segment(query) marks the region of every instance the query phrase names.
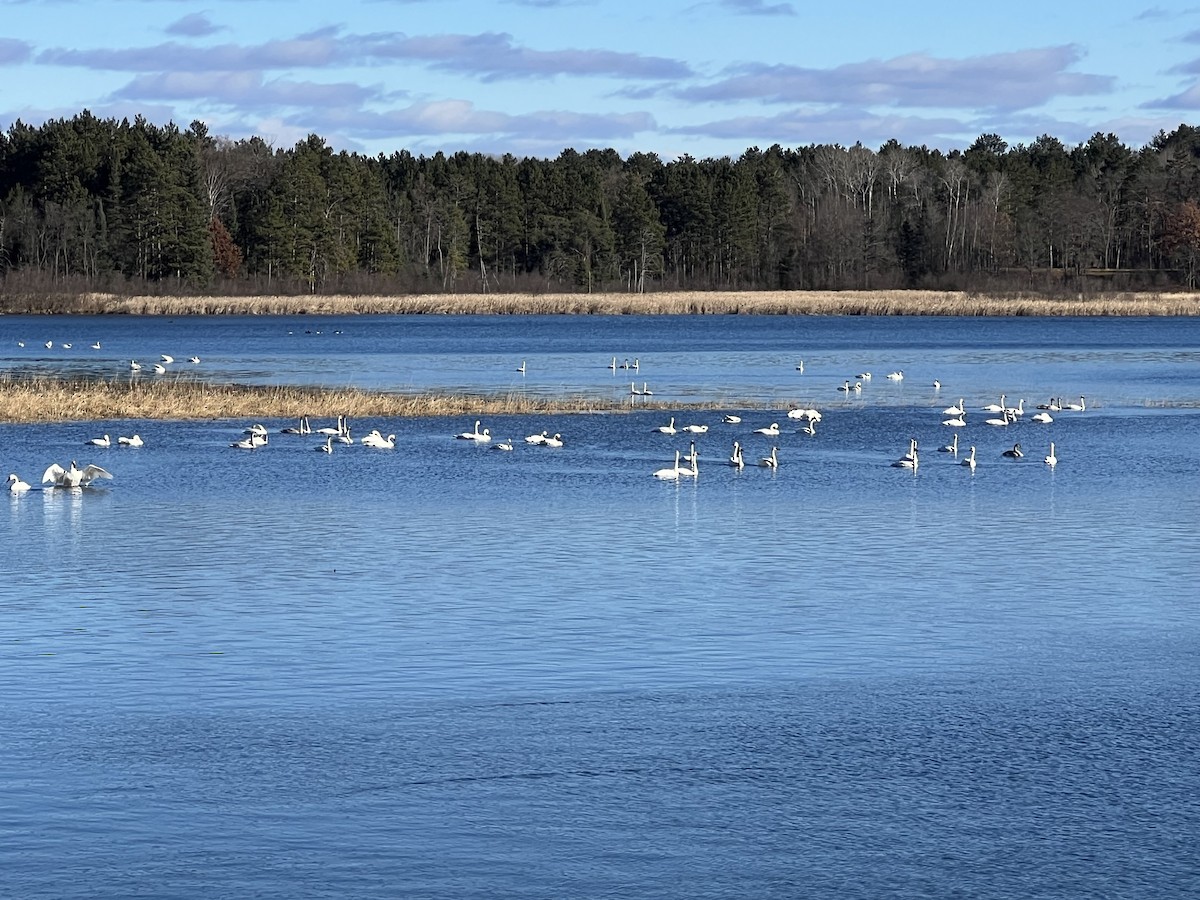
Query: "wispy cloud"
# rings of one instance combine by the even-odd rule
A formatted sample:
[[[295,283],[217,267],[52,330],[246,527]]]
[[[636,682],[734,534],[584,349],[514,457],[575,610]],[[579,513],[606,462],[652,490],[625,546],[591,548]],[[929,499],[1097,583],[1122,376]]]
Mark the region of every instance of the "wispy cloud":
[[[31,45],[26,42],[14,39],[0,38],[0,65],[25,63],[33,57],[33,51]]]
[[[776,103],[858,104],[914,107],[1020,109],[1041,105],[1055,96],[1101,94],[1112,91],[1116,78],[1065,71],[1082,57],[1079,49],[1071,45],[960,59],[942,59],[923,54],[912,54],[886,59],[846,64],[825,70],[787,65],[747,64],[736,68],[730,76],[707,85],[679,89],[677,97],[694,102],[755,100]]]
[[[205,13],[195,13],[184,16],[168,25],[165,30],[166,33],[185,37],[205,37],[227,29],[214,24]]]
[[[797,14],[794,6],[790,3],[769,3],[764,0],[720,0],[720,5],[733,12],[740,14],[762,16],[793,16]]]
[[[112,95],[114,99],[157,101],[200,100],[209,103],[264,110],[281,107],[322,108],[358,105],[379,99],[384,95],[381,88],[349,83],[320,83],[282,78],[265,81],[261,72],[179,72],[139,75]]]

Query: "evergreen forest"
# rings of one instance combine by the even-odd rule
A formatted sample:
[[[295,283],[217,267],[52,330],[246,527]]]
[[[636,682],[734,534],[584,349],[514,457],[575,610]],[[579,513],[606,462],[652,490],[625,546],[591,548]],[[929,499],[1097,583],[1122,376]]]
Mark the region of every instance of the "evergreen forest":
[[[334,151],[316,134],[284,150],[257,138],[234,140],[212,136],[200,121],[187,127],[98,118],[86,111],[34,127],[18,121],[0,136],[0,276],[7,291],[205,292],[235,295],[306,293],[652,292],[665,290],[928,289],[1066,292],[1194,287],[1200,271],[1200,129],[1184,125],[1136,150],[1103,133],[1071,148],[1050,135],[1011,147],[998,135],[983,134],[964,152],[888,143],[881,147],[821,145],[748,149],[738,158],[660,160],[655,154],[565,150],[554,160],[461,153],[414,156],[404,150],[373,156]]]

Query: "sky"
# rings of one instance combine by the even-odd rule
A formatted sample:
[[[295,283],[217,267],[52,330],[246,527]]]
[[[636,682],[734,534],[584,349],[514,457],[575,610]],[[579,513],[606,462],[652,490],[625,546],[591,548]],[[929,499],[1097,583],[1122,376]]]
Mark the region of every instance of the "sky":
[[[0,0],[0,127],[71,117],[86,109],[101,118],[142,116],[154,124],[205,122],[211,134],[235,140],[255,136],[284,149],[315,133],[335,149],[367,154],[476,152],[554,158],[567,148],[653,153],[664,159],[738,157],[750,147],[862,144],[875,150],[889,140],[946,151],[968,147],[981,134],[996,134],[1013,146],[1049,135],[1072,147],[1100,131],[1139,149],[1160,132],[1200,122],[1200,4],[1006,0],[1002,3],[772,0],[100,0]]]

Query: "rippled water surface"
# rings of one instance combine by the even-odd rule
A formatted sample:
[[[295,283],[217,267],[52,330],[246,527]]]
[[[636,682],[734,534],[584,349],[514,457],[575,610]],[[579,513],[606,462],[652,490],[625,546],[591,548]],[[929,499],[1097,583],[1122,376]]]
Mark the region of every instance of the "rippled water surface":
[[[1171,319],[545,318],[408,317],[187,319],[0,317],[0,371],[128,376],[128,360],[176,356],[163,378],[627,397],[631,381],[680,408],[484,420],[495,441],[512,438],[512,453],[453,437],[474,421],[429,419],[352,422],[398,436],[395,451],[337,444],[329,456],[268,418],[269,445],[253,452],[230,448],[252,421],[0,425],[0,466],[35,485],[0,505],[6,571],[0,591],[0,895],[26,897],[1191,897],[1199,880],[1200,679],[1200,321]],[[82,492],[40,489],[41,471],[72,459],[104,465],[114,479]],[[699,476],[665,484],[650,476],[696,440]],[[952,438],[941,410],[963,397],[968,408],[959,457],[935,450]],[[1054,412],[1051,425],[1030,422],[1036,403],[1083,396],[1087,410]],[[1004,429],[983,424],[1000,392],[1026,416]],[[85,448],[87,438],[139,432],[145,447]],[[815,436],[785,414],[797,404],[822,410]],[[697,436],[656,432],[671,418],[710,427]],[[921,450],[917,472],[892,467],[913,437]],[[528,446],[525,435],[560,432],[563,448]],[[734,439],[746,446],[746,469],[724,466]],[[686,411],[690,400],[718,400],[728,409]],[[836,390],[870,370],[861,394]],[[754,465],[778,446],[778,470]],[[958,463],[976,445],[975,474]],[[775,420],[779,438],[752,433]],[[1000,456],[1020,441],[1024,459]],[[1059,465],[1042,464],[1053,440]]]

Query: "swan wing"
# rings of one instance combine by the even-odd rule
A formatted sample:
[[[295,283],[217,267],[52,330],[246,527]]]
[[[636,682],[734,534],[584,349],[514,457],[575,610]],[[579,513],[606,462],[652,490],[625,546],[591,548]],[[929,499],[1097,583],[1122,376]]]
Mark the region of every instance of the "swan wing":
[[[42,477],[42,483],[61,483],[62,478],[65,474],[65,469],[57,463],[52,463],[45,471]]]
[[[83,471],[82,483],[87,483],[98,478],[109,479],[113,478],[112,474],[100,466],[93,464],[89,464]]]

